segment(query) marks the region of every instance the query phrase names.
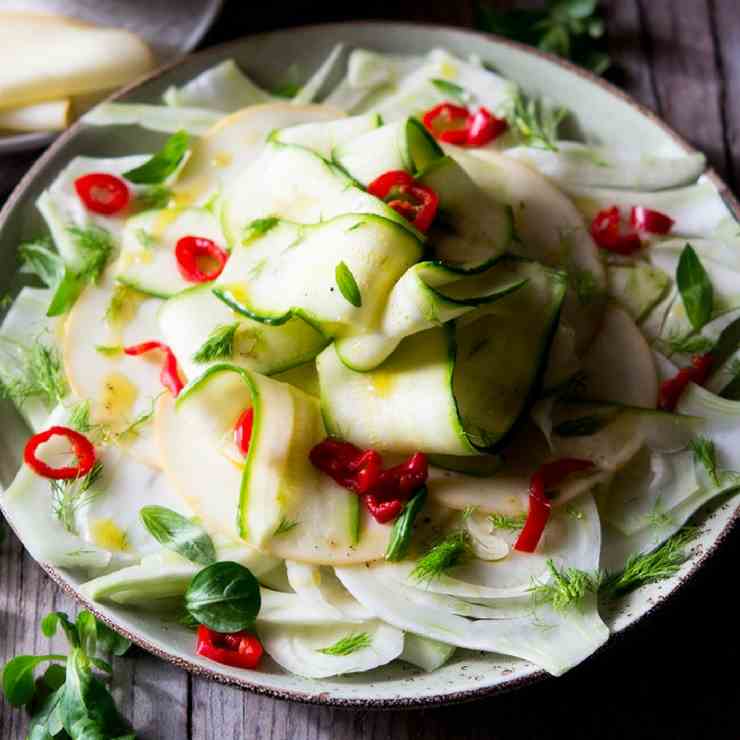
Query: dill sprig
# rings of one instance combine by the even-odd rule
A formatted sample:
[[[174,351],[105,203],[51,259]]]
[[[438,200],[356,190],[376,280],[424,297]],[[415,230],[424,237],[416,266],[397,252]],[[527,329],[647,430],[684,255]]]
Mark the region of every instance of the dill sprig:
[[[599,593],[607,598],[614,598],[627,593],[645,584],[652,583],[669,578],[676,574],[682,565],[688,558],[690,553],[686,552],[686,546],[697,537],[698,531],[697,527],[684,527],[650,553],[633,555],[629,558],[623,571],[619,573],[607,574],[602,581]]]
[[[457,531],[449,535],[434,545],[423,557],[419,559],[409,577],[419,582],[429,582],[443,574],[447,570],[463,562],[470,555],[469,535],[463,531]]]
[[[369,633],[354,633],[340,639],[330,646],[316,651],[326,655],[337,656],[346,656],[368,647],[373,643]]]
[[[524,145],[531,147],[557,152],[558,148],[556,144],[559,125],[569,112],[563,107],[550,108],[537,99],[533,98],[526,100],[520,91],[511,98],[510,110],[507,116],[510,126]]]
[[[690,447],[694,455],[695,461],[703,466],[712,482],[715,486],[720,486],[720,481],[717,469],[716,452],[714,442],[705,437],[699,436],[690,442]]]
[[[9,399],[21,408],[30,398],[39,399],[50,409],[68,393],[68,387],[59,354],[55,348],[47,345],[37,338],[30,348],[9,340],[2,340],[11,345],[16,357],[13,369],[0,367],[0,397]]]
[[[273,533],[273,536],[278,536],[282,534],[286,533],[290,531],[294,528],[298,526],[299,522],[287,519],[288,518],[283,517]]]
[[[603,576],[599,573],[591,574],[575,568],[566,568],[560,571],[551,558],[545,562],[552,577],[552,581],[544,584],[537,584],[530,589],[536,603],[547,603],[558,611],[564,611],[571,608],[577,608],[588,593],[598,593]]]
[[[121,431],[115,435],[117,439],[122,439],[128,436],[137,436],[140,432],[141,427],[150,422],[154,415],[157,401],[163,395],[164,391],[152,399],[149,409],[142,412],[137,416]]]
[[[196,352],[193,356],[194,361],[200,363],[204,363],[220,359],[228,359],[232,357],[234,352],[234,342],[236,333],[239,327],[239,321],[235,323],[216,327],[203,344]]]
[[[492,533],[495,529],[513,531],[519,531],[525,524],[527,515],[524,513],[512,516],[496,512],[489,515],[488,520],[489,520]]]
[[[89,400],[83,400],[74,405],[70,411],[69,420],[70,427],[82,434],[88,434],[93,428],[90,417],[91,409],[91,405]]]
[[[103,471],[103,465],[98,461],[86,475],[69,480],[51,480],[50,484],[52,496],[52,512],[61,522],[67,531],[73,534],[78,534],[74,518],[77,510],[91,501],[100,493],[92,488],[99,479]]]
[[[83,262],[78,274],[80,278],[93,282],[97,281],[105,268],[113,250],[113,241],[109,232],[102,227],[91,225],[84,229],[74,226],[67,227],[67,231],[74,239],[83,256]]]

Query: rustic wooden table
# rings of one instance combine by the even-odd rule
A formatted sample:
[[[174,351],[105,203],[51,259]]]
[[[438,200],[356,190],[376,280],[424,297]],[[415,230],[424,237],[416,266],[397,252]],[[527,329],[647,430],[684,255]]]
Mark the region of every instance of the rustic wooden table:
[[[113,686],[123,714],[130,718],[140,738],[169,740],[255,738],[266,740],[484,738],[657,738],[737,737],[738,683],[730,672],[740,661],[734,595],[740,551],[740,537],[734,537],[669,604],[568,675],[507,695],[447,709],[399,712],[361,712],[300,705],[261,697],[196,678],[137,649],[115,663]],[[618,66],[614,79],[629,93],[655,111],[693,144],[707,153],[711,162],[737,192],[740,161],[740,3],[736,0],[612,0],[606,4],[610,52]],[[292,0],[260,10],[238,0],[231,0],[204,43],[209,45],[257,31],[306,23],[383,17],[471,26],[473,3],[467,0],[370,2],[347,9],[347,2]],[[38,631],[39,620],[51,609],[75,611],[77,607],[48,580],[9,533],[0,549],[0,664],[15,654],[48,652],[48,642]],[[0,160],[0,203],[34,159],[32,154]],[[26,717],[0,700],[0,738],[10,740],[25,737]],[[498,5],[535,6],[541,3],[518,1]]]

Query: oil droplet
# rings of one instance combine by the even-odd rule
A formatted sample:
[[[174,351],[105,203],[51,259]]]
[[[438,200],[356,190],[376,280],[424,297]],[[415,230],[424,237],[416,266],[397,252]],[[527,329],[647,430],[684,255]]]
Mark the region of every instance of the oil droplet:
[[[98,422],[113,426],[117,423],[123,423],[128,418],[138,396],[138,390],[125,374],[118,372],[112,372],[104,378],[99,402],[96,415]]]
[[[122,552],[128,550],[128,544],[125,532],[119,528],[117,524],[110,518],[96,519],[91,522],[90,529],[92,538],[95,544],[104,549]]]
[[[370,382],[374,393],[381,398],[385,398],[389,396],[392,391],[394,383],[394,379],[392,373],[385,371],[377,371],[370,374]]]
[[[219,168],[223,168],[227,167],[232,164],[233,160],[233,156],[231,153],[222,151],[215,154],[212,159],[212,166]]]

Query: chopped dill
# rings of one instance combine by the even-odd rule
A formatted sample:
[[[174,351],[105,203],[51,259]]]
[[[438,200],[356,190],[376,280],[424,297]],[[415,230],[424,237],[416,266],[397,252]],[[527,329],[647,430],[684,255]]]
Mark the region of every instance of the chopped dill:
[[[447,570],[463,562],[470,554],[469,537],[465,531],[456,531],[434,545],[423,557],[419,559],[409,577],[419,582],[429,582],[443,574]]]
[[[707,438],[699,436],[690,442],[690,447],[693,452],[695,461],[703,466],[712,482],[715,486],[720,486],[720,481],[717,469],[716,452],[714,442]]]
[[[121,355],[123,352],[123,345],[96,345],[95,349],[98,353],[108,357],[113,357]]]
[[[152,249],[157,246],[157,239],[152,233],[142,228],[139,228],[135,230],[135,235],[140,245],[147,250]]]
[[[90,419],[91,405],[89,400],[81,400],[71,409],[69,417],[69,426],[82,434],[86,434],[92,430],[93,426]]]
[[[516,531],[520,530],[525,524],[527,515],[524,513],[512,516],[496,512],[489,515],[488,519],[491,527],[491,532],[497,529],[501,530]]]
[[[372,644],[372,640],[369,634],[364,632],[350,634],[340,639],[330,646],[316,651],[326,655],[337,656],[348,656],[360,650],[368,647]]]
[[[33,398],[41,400],[48,408],[52,408],[67,394],[68,388],[58,351],[37,338],[30,347],[6,339],[2,341],[10,346],[15,356],[13,369],[0,366],[0,398],[11,400],[16,406],[21,407],[29,400]]]
[[[273,536],[278,536],[288,532],[299,525],[299,522],[287,519],[288,518],[283,517],[273,533]]]
[[[524,145],[531,147],[557,152],[557,138],[559,125],[569,112],[564,107],[550,108],[535,98],[525,99],[520,91],[512,98],[509,112],[506,116],[513,130]]]
[[[75,521],[75,513],[81,507],[92,501],[100,492],[92,488],[99,479],[103,471],[103,465],[98,461],[89,472],[84,476],[68,480],[51,480],[50,484],[52,496],[52,512],[60,521],[67,531],[73,534],[78,534]]]
[[[219,359],[229,359],[233,356],[234,350],[234,341],[236,333],[239,327],[239,321],[231,324],[219,326],[214,329],[206,340],[193,356],[194,361],[200,363],[210,362]]]
[[[621,573],[608,574],[603,579],[600,590],[600,594],[608,598],[613,598],[624,594],[646,584],[655,582],[671,577],[677,573],[681,566],[690,557],[685,547],[696,538],[699,530],[695,527],[684,527],[650,553],[633,555],[629,558],[624,569]]]
[[[580,305],[588,305],[599,299],[604,294],[598,285],[595,275],[590,270],[576,269],[572,269],[568,271],[568,278],[570,286],[574,291]]]
[[[98,280],[104,269],[113,250],[113,242],[110,234],[105,228],[91,225],[84,229],[74,226],[67,227],[67,231],[74,239],[82,254],[83,262],[78,274],[81,279],[93,282]]]
[[[461,514],[462,520],[466,521],[476,513],[479,507],[476,505],[468,505],[463,510]]]
[[[546,563],[553,580],[548,583],[535,585],[530,590],[537,604],[547,603],[558,611],[563,611],[580,605],[586,595],[590,593],[594,594],[599,591],[602,577],[599,573],[593,574],[574,568],[567,568],[560,570],[556,567],[552,559],[548,559]]]

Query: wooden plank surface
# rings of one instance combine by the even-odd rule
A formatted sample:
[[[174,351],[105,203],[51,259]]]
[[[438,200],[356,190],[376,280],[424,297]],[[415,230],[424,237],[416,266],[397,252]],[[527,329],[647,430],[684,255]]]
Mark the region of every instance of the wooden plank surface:
[[[737,737],[738,690],[732,671],[740,659],[733,594],[740,548],[737,537],[731,538],[705,568],[667,605],[569,675],[519,692],[459,707],[410,712],[360,712],[299,705],[263,698],[190,676],[138,650],[115,662],[114,691],[121,708],[144,740],[230,740],[237,737],[264,740],[388,740],[430,740],[454,738],[658,738]],[[708,154],[711,162],[736,189],[740,154],[740,22],[738,0],[612,0],[606,4],[610,51],[618,66],[615,77],[621,86]],[[366,2],[360,7],[346,3],[297,1],[257,10],[238,0],[227,0],[223,15],[206,39],[208,45],[255,31],[304,23],[381,17],[471,25],[473,3],[465,0],[431,2],[400,0],[394,3]],[[8,533],[0,547],[0,664],[15,654],[47,651],[49,644],[37,627],[42,616],[52,609],[76,610],[23,551],[16,539]],[[33,159],[33,154],[0,159],[0,203]],[[10,740],[25,737],[26,717],[2,701],[0,705],[0,738]],[[537,6],[537,0],[498,2],[502,6]]]

